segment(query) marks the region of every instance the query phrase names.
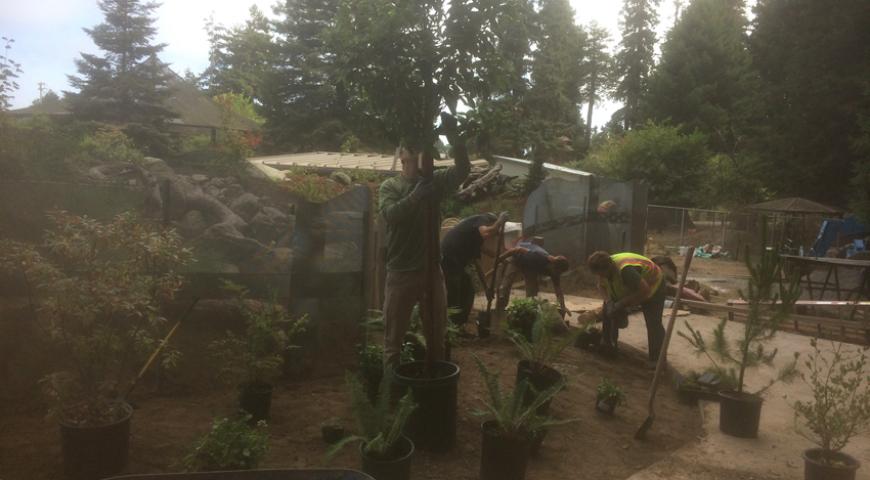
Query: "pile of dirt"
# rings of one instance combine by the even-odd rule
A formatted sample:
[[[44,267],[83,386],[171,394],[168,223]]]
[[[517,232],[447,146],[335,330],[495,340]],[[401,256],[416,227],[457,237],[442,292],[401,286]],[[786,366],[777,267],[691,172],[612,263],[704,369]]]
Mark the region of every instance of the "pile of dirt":
[[[539,456],[530,462],[527,478],[535,480],[624,478],[662,459],[701,433],[697,409],[678,404],[675,393],[667,388],[660,390],[655,424],[645,441],[634,441],[631,435],[646,417],[646,396],[652,374],[639,359],[628,355],[611,362],[585,351],[569,349],[556,366],[567,377],[568,387],[553,402],[551,412],[558,418],[578,418],[577,422],[550,432]],[[272,405],[271,448],[261,468],[360,467],[356,448],[348,448],[328,464],[324,458],[326,447],[320,438],[320,423],[337,416],[352,432],[355,428],[342,376],[277,385]],[[236,394],[230,389],[204,392],[196,389],[170,396],[160,396],[143,390],[135,400],[138,407],[134,413],[128,473],[152,473],[180,471],[179,463],[198,436],[207,432],[214,417],[230,414],[234,409]],[[417,453],[413,465],[413,479],[478,479],[480,449],[480,418],[472,413],[482,407],[485,387],[471,357],[476,354],[491,370],[500,371],[503,385],[513,385],[518,358],[513,346],[503,338],[495,337],[483,341],[467,340],[454,350],[454,360],[462,367],[459,390],[458,435],[456,448],[448,454]],[[37,411],[24,412],[5,404],[0,413],[0,466],[4,480],[45,480],[61,478],[61,458],[57,427]],[[618,409],[615,417],[605,417],[594,410],[595,389],[602,377],[608,377],[627,391],[628,404]]]

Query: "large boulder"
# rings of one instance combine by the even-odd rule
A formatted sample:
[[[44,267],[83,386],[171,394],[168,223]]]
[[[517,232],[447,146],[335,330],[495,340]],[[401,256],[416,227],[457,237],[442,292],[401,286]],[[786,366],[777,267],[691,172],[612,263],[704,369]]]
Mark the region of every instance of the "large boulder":
[[[256,195],[249,193],[243,193],[230,203],[229,207],[234,212],[247,221],[252,220],[262,207],[261,201]]]
[[[209,225],[208,221],[201,211],[193,209],[187,212],[177,224],[178,228],[185,234],[189,236],[196,236],[202,233]]]

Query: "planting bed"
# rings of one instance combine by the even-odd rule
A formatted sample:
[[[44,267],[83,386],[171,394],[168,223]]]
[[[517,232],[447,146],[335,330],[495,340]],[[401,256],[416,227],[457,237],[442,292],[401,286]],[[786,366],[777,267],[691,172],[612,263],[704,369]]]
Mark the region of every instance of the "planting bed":
[[[567,377],[568,387],[554,399],[549,411],[558,418],[578,417],[580,421],[549,432],[539,455],[529,462],[527,478],[537,480],[588,479],[621,479],[659,460],[700,434],[700,420],[696,408],[680,405],[673,389],[659,390],[655,424],[644,442],[633,441],[632,435],[646,417],[647,390],[652,374],[639,360],[623,356],[613,364],[589,352],[569,348],[556,366]],[[171,388],[159,395],[144,387],[132,400],[138,406],[133,416],[128,473],[150,473],[179,471],[178,465],[196,438],[208,430],[214,417],[231,413],[236,401],[236,392],[204,384],[185,389]],[[326,466],[360,468],[357,448],[347,448],[328,464],[324,458],[326,447],[321,438],[321,423],[333,417],[341,418],[350,431],[354,431],[343,376],[296,382],[279,382],[274,392],[270,428],[270,449],[262,468],[310,468]],[[499,336],[484,340],[468,340],[454,350],[454,359],[462,368],[459,387],[458,430],[456,447],[448,454],[415,453],[412,471],[412,479],[478,479],[481,442],[480,418],[471,413],[481,407],[484,386],[470,354],[476,353],[488,367],[500,371],[503,385],[512,385],[518,358],[511,343]],[[0,407],[0,477],[4,480],[53,480],[62,478],[60,449],[56,424],[44,419],[41,407],[31,402],[5,400]],[[628,404],[618,408],[615,417],[603,416],[594,410],[596,384],[605,376],[626,389]]]

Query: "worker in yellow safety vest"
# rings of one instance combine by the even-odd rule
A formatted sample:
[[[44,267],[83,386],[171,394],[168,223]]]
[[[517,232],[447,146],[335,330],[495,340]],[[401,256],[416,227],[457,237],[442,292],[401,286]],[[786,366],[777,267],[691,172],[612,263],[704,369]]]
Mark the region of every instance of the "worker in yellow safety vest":
[[[615,354],[617,347],[618,329],[627,327],[627,313],[630,308],[639,306],[643,313],[647,330],[649,359],[651,364],[657,361],[665,334],[662,318],[666,290],[663,286],[663,273],[659,266],[644,256],[632,253],[620,253],[611,255],[603,251],[597,251],[590,255],[587,261],[588,268],[598,277],[600,292],[605,301],[603,309],[603,347]]]

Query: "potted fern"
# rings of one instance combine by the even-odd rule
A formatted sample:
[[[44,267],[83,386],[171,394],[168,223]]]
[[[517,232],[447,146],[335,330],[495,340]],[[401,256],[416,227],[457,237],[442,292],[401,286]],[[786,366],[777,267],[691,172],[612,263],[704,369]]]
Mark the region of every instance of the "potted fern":
[[[510,305],[506,308],[506,320],[509,331],[521,334],[528,340],[532,341],[532,332],[533,326],[538,316],[538,306],[540,302],[536,297],[528,297],[526,298],[517,298],[511,301]]]
[[[210,431],[199,439],[193,449],[182,461],[187,472],[208,472],[230,470],[249,470],[256,469],[262,458],[268,451],[268,435],[265,422],[261,420],[252,426],[250,415],[243,415],[233,418],[221,418],[214,421]]]
[[[47,375],[42,384],[51,401],[50,414],[59,421],[65,474],[70,479],[102,478],[120,472],[126,464],[132,409],[122,396],[134,379],[136,370],[161,341],[168,328],[168,320],[161,312],[161,306],[174,298],[182,284],[178,270],[191,259],[190,251],[182,246],[182,240],[174,231],[161,229],[128,212],[104,222],[62,211],[52,211],[48,215],[52,225],[45,236],[42,248],[9,240],[0,240],[0,269],[18,276],[27,287],[34,320],[42,332],[47,348],[63,361],[58,370]],[[163,349],[160,361],[164,367],[173,366],[179,353],[169,346]]]
[[[775,252],[763,249],[756,265],[751,264],[747,247],[746,262],[750,275],[747,292],[740,291],[740,297],[748,303],[748,313],[740,337],[733,342],[727,337],[725,329],[727,321],[723,319],[713,331],[712,342],[708,343],[702,334],[686,322],[687,332],[678,332],[695,348],[697,355],[704,355],[710,360],[714,371],[737,388],[733,391],[720,391],[720,430],[727,434],[743,438],[757,438],[764,392],[778,381],[789,381],[796,376],[797,355],[785,365],[771,381],[755,392],[746,392],[745,374],[748,369],[762,365],[772,366],[777,353],[776,349],[770,350],[764,347],[775,335],[781,323],[787,319],[800,293],[799,278],[793,274],[783,281],[783,261]]]
[[[226,281],[224,288],[234,294],[245,321],[245,331],[243,336],[227,330],[223,338],[214,341],[209,346],[213,357],[219,365],[218,374],[219,378],[228,383],[237,385],[239,390],[239,403],[240,409],[250,414],[253,422],[268,419],[273,388],[272,382],[280,376],[285,359],[283,353],[292,348],[299,348],[291,344],[295,337],[305,330],[308,318],[306,314],[295,319],[282,307],[278,305],[274,297],[269,302],[256,302],[248,299],[248,291],[243,287]]]
[[[603,378],[596,388],[596,402],[595,406],[597,410],[608,415],[613,415],[617,406],[625,403],[626,396],[622,388],[617,385],[612,383],[608,378]]]
[[[328,450],[327,456],[332,457],[345,446],[350,443],[359,443],[362,469],[366,473],[379,480],[409,480],[411,461],[414,451],[414,443],[402,434],[409,417],[416,407],[409,392],[399,400],[395,410],[391,406],[391,380],[386,376],[382,377],[378,397],[373,402],[369,399],[365,386],[357,375],[348,372],[346,382],[350,391],[352,409],[359,427],[359,434],[345,437]]]
[[[812,339],[813,356],[805,361],[806,370],[800,374],[811,390],[812,398],[806,401],[796,401],[793,405],[798,433],[820,447],[806,450],[803,455],[805,463],[805,479],[810,480],[853,480],[860,465],[859,461],[841,451],[848,443],[851,438],[866,428],[870,422],[870,382],[867,375],[867,358],[864,349],[847,350],[842,343],[832,342],[831,351],[821,351],[818,339]]]
[[[523,480],[531,450],[536,434],[554,426],[570,423],[576,420],[556,420],[538,413],[541,406],[549,402],[565,386],[563,381],[543,391],[535,391],[526,380],[518,382],[512,391],[503,392],[499,383],[498,375],[489,371],[476,355],[474,358],[486,386],[487,399],[484,403],[485,410],[474,412],[479,416],[490,416],[490,420],[484,421],[481,427],[482,439],[480,480]],[[533,393],[533,399],[528,405],[525,401],[529,392]]]

